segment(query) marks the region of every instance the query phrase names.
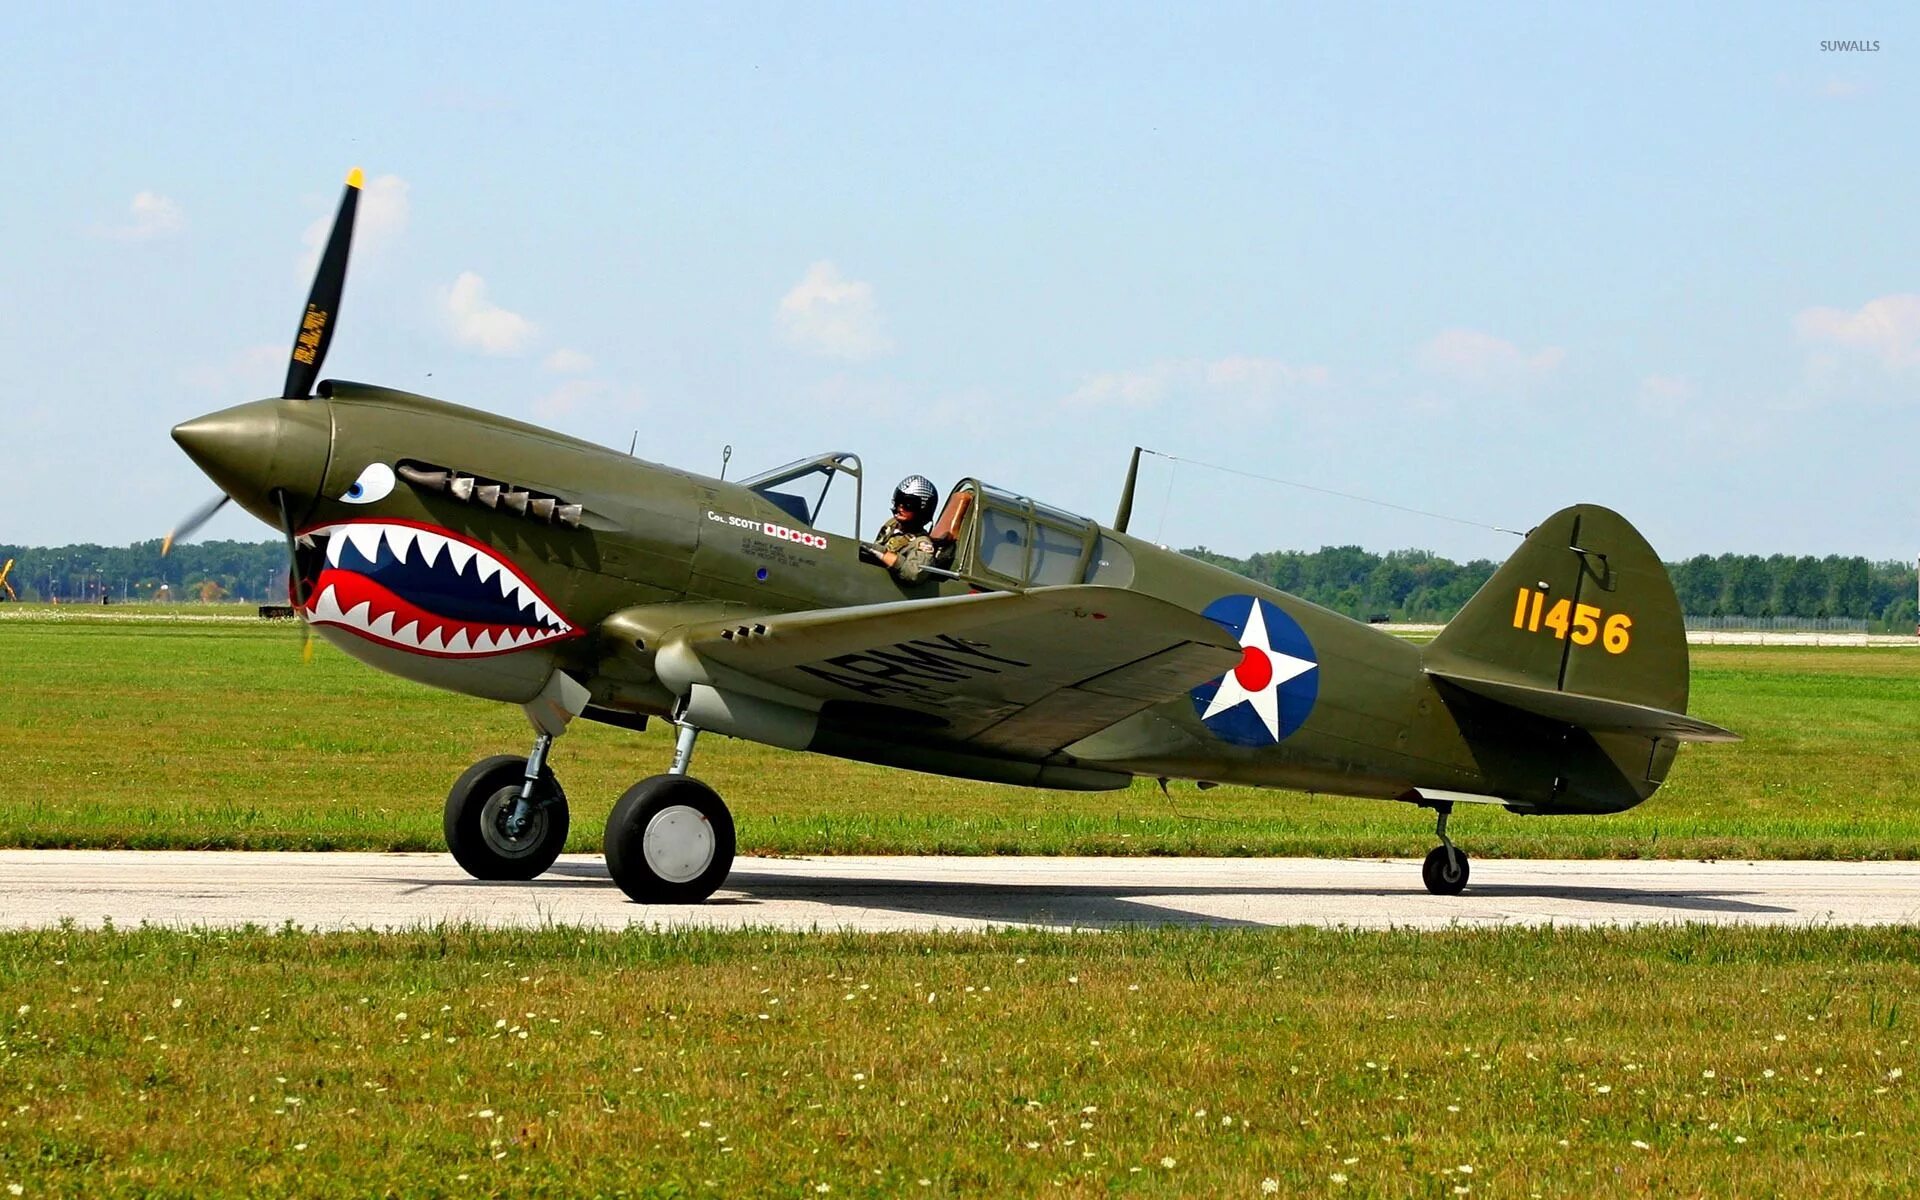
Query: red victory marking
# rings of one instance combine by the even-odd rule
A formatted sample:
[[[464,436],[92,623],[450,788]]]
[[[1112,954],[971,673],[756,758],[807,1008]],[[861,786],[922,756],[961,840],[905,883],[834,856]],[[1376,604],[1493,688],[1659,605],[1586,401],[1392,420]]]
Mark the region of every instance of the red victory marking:
[[[1265,690],[1272,680],[1273,670],[1271,659],[1265,649],[1250,645],[1243,647],[1243,659],[1234,670],[1236,681],[1248,692]]]

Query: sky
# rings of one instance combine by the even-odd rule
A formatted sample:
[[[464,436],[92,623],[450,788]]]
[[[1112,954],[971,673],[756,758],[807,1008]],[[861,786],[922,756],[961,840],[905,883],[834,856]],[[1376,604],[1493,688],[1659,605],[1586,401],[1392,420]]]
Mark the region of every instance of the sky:
[[[1920,11],[1909,6],[865,5],[248,5],[30,5],[13,12],[0,51],[0,139],[13,175],[0,199],[0,543],[126,543],[158,536],[214,490],[166,435],[179,420],[278,392],[316,253],[349,166],[369,183],[326,376],[399,387],[554,427],[674,466],[737,477],[822,449],[860,453],[868,476],[867,525],[901,474],[984,480],[1110,522],[1133,445],[1179,457],[1146,459],[1131,530],[1157,541],[1235,554],[1347,544],[1500,559],[1523,529],[1577,500],[1621,510],[1667,559],[1719,552],[1912,556],[1920,547],[1909,465],[1920,442]],[[265,539],[274,531],[229,507],[200,536]],[[1370,497],[1372,505],[1247,476]]]

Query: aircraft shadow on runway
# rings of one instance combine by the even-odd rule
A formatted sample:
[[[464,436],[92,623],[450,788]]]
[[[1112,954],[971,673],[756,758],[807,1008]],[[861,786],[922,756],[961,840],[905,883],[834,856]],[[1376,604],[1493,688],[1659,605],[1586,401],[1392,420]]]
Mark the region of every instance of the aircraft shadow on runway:
[[[1417,884],[1403,888],[1256,887],[1131,884],[1122,879],[1098,885],[1061,885],[982,883],[786,874],[754,869],[735,871],[707,906],[751,906],[770,901],[814,901],[829,907],[818,923],[831,927],[835,907],[1008,924],[1087,928],[1146,925],[1258,927],[1311,923],[1304,920],[1258,920],[1186,909],[1184,905],[1220,898],[1251,896],[1313,898],[1402,897],[1408,922],[1446,916],[1459,899],[1429,895]],[[1625,906],[1671,910],[1677,921],[1689,913],[1762,915],[1790,913],[1790,908],[1743,898],[1753,893],[1696,889],[1636,889],[1620,887],[1487,884],[1472,886],[1464,899],[1497,899],[1503,910],[1457,909],[1464,924],[1505,915],[1510,901],[1553,900],[1600,907]],[[531,887],[561,890],[612,886],[603,864],[562,862],[533,883],[419,881],[422,886]],[[1556,912],[1552,919],[1574,922],[1609,913]],[[1152,897],[1166,897],[1166,904],[1152,903]]]

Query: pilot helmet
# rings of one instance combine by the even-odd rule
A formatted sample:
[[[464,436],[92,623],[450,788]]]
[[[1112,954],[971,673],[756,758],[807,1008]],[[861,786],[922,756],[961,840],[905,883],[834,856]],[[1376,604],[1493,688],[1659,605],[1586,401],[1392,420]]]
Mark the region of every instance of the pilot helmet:
[[[938,497],[936,488],[926,477],[915,474],[902,479],[893,491],[892,504],[894,510],[907,509],[917,522],[924,523],[933,515]]]

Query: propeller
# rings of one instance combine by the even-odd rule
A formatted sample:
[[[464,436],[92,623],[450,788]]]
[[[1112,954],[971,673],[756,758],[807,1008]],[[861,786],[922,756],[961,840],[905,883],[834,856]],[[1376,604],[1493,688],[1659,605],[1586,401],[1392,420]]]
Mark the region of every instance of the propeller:
[[[348,172],[344,191],[327,241],[318,264],[305,309],[293,345],[281,398],[299,400],[310,399],[331,341],[343,291],[360,191],[364,181],[363,171],[357,167]],[[297,559],[296,534],[291,500],[283,488],[273,493],[289,552],[289,577],[297,611],[304,612],[305,596]],[[163,541],[162,557],[169,553],[173,545],[186,540],[232,499],[225,492],[191,512]],[[312,636],[309,628],[302,657],[311,659]]]
[[[306,601],[304,583],[300,574],[297,553],[297,534],[289,498],[284,490],[276,490],[274,494],[281,518],[282,529],[286,538],[289,555],[289,580],[296,613],[305,625]],[[311,625],[306,625],[302,653],[303,662],[310,662],[313,654],[313,638]]]
[[[335,220],[316,272],[305,311],[296,334],[282,395],[286,399],[309,399],[334,331],[335,321],[343,291],[353,227],[363,178],[360,167],[350,170]]]
[[[230,501],[231,497],[223,492],[212,500],[204,504],[179,522],[165,537],[160,551],[161,557],[166,557],[175,543],[183,542],[194,535],[207,521]]]

